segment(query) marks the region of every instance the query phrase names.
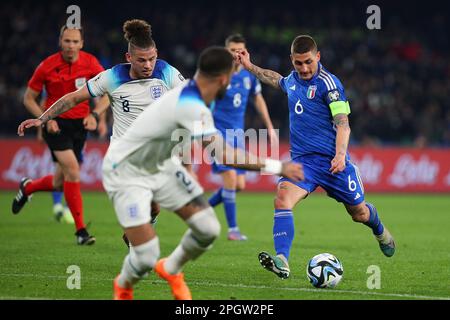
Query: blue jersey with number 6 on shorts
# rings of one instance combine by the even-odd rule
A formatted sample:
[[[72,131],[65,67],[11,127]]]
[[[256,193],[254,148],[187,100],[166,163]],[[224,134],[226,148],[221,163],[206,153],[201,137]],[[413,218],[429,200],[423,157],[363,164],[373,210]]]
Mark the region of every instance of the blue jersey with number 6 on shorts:
[[[330,159],[319,156],[307,156],[294,159],[293,161],[300,163],[303,165],[305,180],[298,182],[294,182],[287,178],[281,177],[278,182],[287,181],[292,183],[305,190],[309,193],[313,192],[318,186],[322,187],[330,197],[334,198],[336,201],[351,205],[356,205],[364,201],[364,190],[358,169],[351,161],[347,160],[345,170],[336,174],[332,174],[329,170],[331,166]]]
[[[302,80],[295,70],[286,77],[280,79],[279,84],[281,89],[286,93],[288,100],[290,131],[291,159],[302,164],[304,168],[305,180],[297,183],[283,177],[278,182],[288,181],[311,193],[319,186],[326,190],[329,196],[340,202],[355,206],[364,200],[364,188],[357,168],[350,160],[350,155],[346,153],[346,169],[342,172],[333,174],[329,171],[332,160],[335,156],[336,144],[336,129],[333,122],[333,117],[338,114],[350,114],[350,109],[342,84],[337,77],[330,73],[319,63],[317,73],[309,80]]]

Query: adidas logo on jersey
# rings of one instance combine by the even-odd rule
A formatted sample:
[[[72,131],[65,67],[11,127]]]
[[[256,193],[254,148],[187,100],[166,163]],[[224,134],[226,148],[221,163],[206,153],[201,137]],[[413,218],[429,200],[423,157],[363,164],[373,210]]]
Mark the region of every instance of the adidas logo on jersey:
[[[359,192],[358,192],[355,197],[354,200],[356,200],[360,198],[361,196]]]
[[[293,86],[292,86],[288,88],[294,91],[295,91],[296,87],[295,83]]]

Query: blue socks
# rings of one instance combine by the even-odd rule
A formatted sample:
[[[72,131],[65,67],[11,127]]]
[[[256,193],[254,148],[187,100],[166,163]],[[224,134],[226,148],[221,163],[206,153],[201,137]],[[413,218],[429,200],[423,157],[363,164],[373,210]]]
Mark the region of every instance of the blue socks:
[[[274,245],[275,249],[277,255],[280,254],[284,255],[288,260],[290,251],[294,237],[294,222],[293,217],[292,210],[284,209],[275,209],[274,221],[273,232]]]
[[[227,222],[229,229],[233,229],[238,230],[237,226],[236,215],[236,190],[232,190],[223,188],[220,188],[210,197],[208,201],[211,206],[214,207],[223,202]]]
[[[364,224],[372,229],[374,235],[380,235],[384,232],[384,227],[380,220],[375,207],[373,204],[366,202],[366,206],[369,208],[370,214],[369,220],[365,223]]]
[[[221,194],[224,206],[226,217],[227,223],[229,228],[235,228],[237,227],[236,216],[236,190],[232,190],[226,189],[223,188]]]
[[[62,202],[63,192],[58,191],[54,191],[52,192],[53,204],[59,204],[57,203],[61,204]]]
[[[223,201],[222,196],[222,192],[223,188],[220,188],[210,197],[208,201],[211,206],[214,207],[221,203]]]
[[[293,217],[292,210],[284,209],[275,209],[273,232],[274,245],[275,249],[277,255],[281,254],[288,259],[289,257],[290,251],[294,237],[294,222]],[[374,235],[380,235],[384,232],[384,227],[380,220],[376,209],[373,204],[367,203],[365,205],[369,208],[370,214],[369,222],[363,223],[372,229]]]

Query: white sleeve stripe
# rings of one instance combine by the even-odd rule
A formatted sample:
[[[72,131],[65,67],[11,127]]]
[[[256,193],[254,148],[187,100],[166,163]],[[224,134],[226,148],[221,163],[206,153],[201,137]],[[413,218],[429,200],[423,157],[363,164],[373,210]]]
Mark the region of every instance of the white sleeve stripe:
[[[328,80],[330,84],[330,88],[332,89],[336,89],[337,87],[334,80],[331,76],[331,75],[327,73],[322,69],[320,72],[320,73],[324,78],[328,79]]]
[[[323,80],[325,83],[327,87],[327,89],[329,92],[332,88],[332,85],[330,81],[323,72],[322,69],[319,74],[319,78]]]
[[[352,162],[348,162],[354,167],[356,176],[359,184],[363,193],[364,193],[364,188],[360,174],[359,168],[354,164]]]
[[[323,81],[325,84],[327,88],[327,91],[330,91],[330,89],[331,91],[330,86],[326,79],[320,75],[319,74],[319,79],[323,80]]]
[[[334,86],[335,89],[337,87],[335,82],[331,74],[326,71],[322,69],[321,68],[321,73],[329,79],[332,84],[332,88]]]

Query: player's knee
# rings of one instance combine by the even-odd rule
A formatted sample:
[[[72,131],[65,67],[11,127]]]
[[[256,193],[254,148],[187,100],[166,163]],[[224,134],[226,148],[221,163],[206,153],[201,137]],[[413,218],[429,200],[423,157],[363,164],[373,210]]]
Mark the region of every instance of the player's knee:
[[[198,230],[199,231],[197,234],[202,241],[209,245],[210,244],[220,235],[221,227],[219,222],[212,208],[209,208],[209,212],[202,217],[204,227]]]
[[[190,259],[194,260],[211,248],[214,241],[220,234],[220,224],[211,207],[209,207],[192,216],[187,222],[190,227],[182,238],[181,245],[190,258]]]
[[[366,209],[365,205],[362,206],[360,205],[357,206],[347,207],[347,210],[350,215],[351,215],[352,219],[354,222],[363,223],[368,221],[370,216],[370,213]]]
[[[291,209],[291,204],[288,198],[285,196],[281,194],[277,194],[276,198],[274,200],[274,205],[275,209]]]
[[[228,170],[230,171],[225,171],[223,174],[223,178],[224,188],[226,189],[233,190],[237,190],[238,186],[238,183],[236,174],[234,170]]]
[[[80,167],[77,161],[69,161],[63,163],[59,162],[62,171],[62,175],[63,175],[65,181],[74,182],[75,182],[79,181],[80,177]]]
[[[220,234],[221,227],[213,209],[209,207],[198,212],[186,221],[190,227],[192,231],[193,237],[197,240],[200,245],[204,247],[208,247]]]
[[[150,270],[155,266],[158,259],[160,255],[159,241],[157,237],[156,237],[151,240],[143,244],[136,246],[130,248],[130,260],[132,264],[136,271],[140,273],[144,273]]]
[[[80,180],[80,176],[79,169],[78,167],[74,168],[67,168],[64,172],[64,180],[70,182],[77,182]]]

